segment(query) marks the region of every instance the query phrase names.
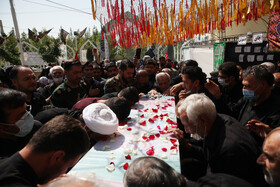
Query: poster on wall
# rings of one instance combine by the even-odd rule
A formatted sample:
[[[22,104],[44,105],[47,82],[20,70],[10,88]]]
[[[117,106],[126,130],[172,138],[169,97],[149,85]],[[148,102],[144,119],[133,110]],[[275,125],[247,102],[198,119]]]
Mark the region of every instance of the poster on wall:
[[[269,51],[280,52],[280,12],[271,12],[270,15],[268,30],[267,35],[269,43]]]
[[[225,46],[225,42],[220,42],[222,43],[215,43],[213,44],[214,48],[214,69],[216,70],[218,66],[222,63],[223,63],[224,57]]]

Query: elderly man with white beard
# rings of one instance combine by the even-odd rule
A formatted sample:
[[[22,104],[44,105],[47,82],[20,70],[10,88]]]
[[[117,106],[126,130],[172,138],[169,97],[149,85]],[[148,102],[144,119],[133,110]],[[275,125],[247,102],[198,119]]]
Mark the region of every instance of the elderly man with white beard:
[[[212,173],[224,173],[239,177],[249,182],[255,186],[265,186],[265,182],[262,177],[262,173],[261,168],[257,165],[256,161],[261,152],[257,144],[246,128],[241,125],[237,120],[230,116],[222,114],[218,114],[216,111],[215,104],[204,94],[192,94],[186,98],[178,109],[178,114],[184,126],[185,131],[188,133],[193,134],[192,138],[203,139],[203,148],[198,150],[202,154],[204,154],[205,158],[208,163]],[[191,146],[185,149],[186,151],[196,148]]]

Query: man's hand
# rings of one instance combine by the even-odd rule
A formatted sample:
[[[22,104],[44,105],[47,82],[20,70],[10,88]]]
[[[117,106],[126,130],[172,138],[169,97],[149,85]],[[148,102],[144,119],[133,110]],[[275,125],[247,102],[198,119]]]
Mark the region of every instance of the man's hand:
[[[206,83],[204,84],[206,85],[204,85],[207,90],[217,99],[219,99],[221,96],[221,92],[218,84],[217,84],[211,80],[210,80]]]
[[[175,96],[178,91],[182,89],[183,85],[183,82],[179,83],[175,85],[173,85],[170,89],[170,95],[171,95]]]
[[[270,125],[265,124],[260,121],[254,119],[250,121],[248,121],[247,125],[246,125],[249,130],[254,132],[262,138],[265,138],[272,129],[268,126]]]
[[[180,91],[179,96],[180,101],[181,99],[185,99],[188,95],[186,91],[185,90],[181,90],[183,91]]]
[[[89,92],[89,96],[91,97],[96,96],[100,94],[100,89],[98,88],[94,88],[90,87]]]
[[[183,139],[184,138],[184,134],[183,131],[177,128],[173,130],[173,133],[175,137],[179,140]]]

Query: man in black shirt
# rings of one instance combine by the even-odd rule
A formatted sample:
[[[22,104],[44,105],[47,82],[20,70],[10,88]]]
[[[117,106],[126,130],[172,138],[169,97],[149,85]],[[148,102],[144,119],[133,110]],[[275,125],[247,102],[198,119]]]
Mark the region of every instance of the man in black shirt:
[[[10,72],[10,78],[12,81],[13,86],[18,90],[23,92],[27,95],[27,99],[26,101],[27,103],[30,107],[31,114],[34,116],[39,112],[43,110],[43,106],[47,104],[46,103],[44,97],[38,92],[36,92],[36,85],[37,87],[36,77],[33,71],[30,67],[26,66],[19,65],[14,67],[13,67]]]
[[[34,120],[31,114],[26,111],[26,95],[22,92],[16,90],[5,88],[0,88],[0,151],[0,158],[4,158],[10,156],[21,149],[26,145],[33,135],[42,125],[39,121]]]
[[[73,167],[78,160],[82,157],[84,153],[88,151],[89,147],[89,139],[87,133],[79,121],[69,116],[61,115],[52,119],[36,132],[27,145],[20,151],[16,153],[11,157],[1,161],[0,166],[1,171],[0,176],[0,186],[37,186],[37,184],[43,184],[53,179],[66,172],[69,168]]]
[[[212,173],[224,173],[236,176],[246,180],[256,186],[264,186],[265,182],[262,178],[262,172],[260,167],[255,163],[260,154],[260,150],[257,144],[246,129],[235,119],[227,115],[217,114],[214,103],[207,97],[203,94],[192,94],[185,99],[179,108],[178,111],[181,121],[184,125],[185,131],[191,133],[193,138],[202,139],[204,143],[204,147],[196,151],[203,153],[211,169]]]
[[[43,88],[42,94],[45,98],[46,101],[49,105],[50,101],[50,97],[55,89],[61,84],[63,83],[64,79],[64,69],[60,66],[55,66],[51,68],[50,67],[50,72],[53,82],[50,84],[49,84]]]

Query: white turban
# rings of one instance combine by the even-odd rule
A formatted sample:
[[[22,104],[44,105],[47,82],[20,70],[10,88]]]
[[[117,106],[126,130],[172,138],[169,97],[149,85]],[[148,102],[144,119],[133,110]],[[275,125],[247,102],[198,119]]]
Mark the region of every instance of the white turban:
[[[104,135],[108,135],[113,134],[116,130],[117,132],[119,122],[117,117],[113,111],[106,105],[102,103],[95,103],[88,105],[83,111],[83,119],[87,127],[94,132]]]

